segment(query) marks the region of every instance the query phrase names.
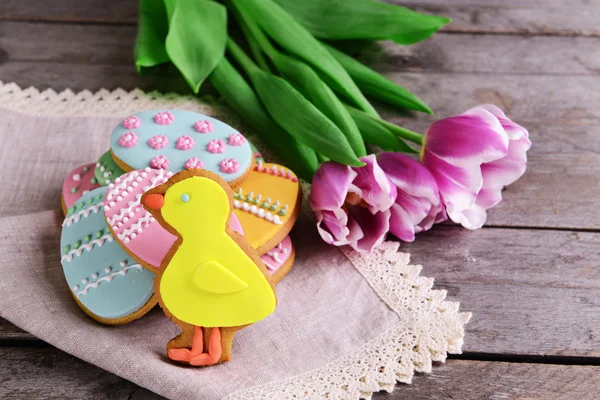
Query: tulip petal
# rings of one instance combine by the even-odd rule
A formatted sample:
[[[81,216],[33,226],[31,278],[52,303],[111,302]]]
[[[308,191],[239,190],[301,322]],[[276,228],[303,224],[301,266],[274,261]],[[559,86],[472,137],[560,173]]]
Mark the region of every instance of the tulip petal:
[[[380,211],[384,211],[389,209],[395,201],[397,193],[397,189],[388,178],[377,162],[376,156],[372,154],[359,158],[366,164],[361,167],[354,167],[353,169],[357,174],[353,184],[362,190],[362,198],[369,206],[369,210],[373,213]]]
[[[412,196],[419,197],[423,197],[433,204],[439,204],[440,200],[436,181],[432,174],[420,163],[404,154],[389,152],[384,152],[377,156],[378,163],[389,179],[397,188],[399,192],[405,192]]]
[[[397,204],[394,204],[390,210],[390,232],[395,236],[401,240],[408,242],[414,241],[415,237],[415,232],[414,225],[408,212],[404,208]]]
[[[350,246],[357,251],[361,253],[365,253],[370,251],[375,247],[381,244],[385,238],[387,232],[389,231],[390,225],[389,221],[390,217],[390,211],[388,210],[380,212],[372,213],[366,208],[357,206],[348,208],[349,216],[349,220],[354,220],[361,229],[363,233],[362,237],[358,238],[350,243]]]
[[[351,242],[348,238],[350,231],[347,225],[348,219],[346,214],[342,209],[331,211],[327,210],[321,211],[315,211],[318,232],[324,241],[329,244],[333,244],[337,246],[349,244]]]
[[[342,208],[352,182],[358,174],[348,166],[343,165],[333,162],[325,162],[320,167],[315,174],[313,178],[311,190],[310,202],[312,210],[334,210]]]
[[[424,147],[439,158],[452,165],[459,167],[467,167],[497,160],[506,156],[508,149],[508,136],[497,118],[490,112],[482,108],[476,107],[460,115],[446,118],[433,123],[425,134]]]

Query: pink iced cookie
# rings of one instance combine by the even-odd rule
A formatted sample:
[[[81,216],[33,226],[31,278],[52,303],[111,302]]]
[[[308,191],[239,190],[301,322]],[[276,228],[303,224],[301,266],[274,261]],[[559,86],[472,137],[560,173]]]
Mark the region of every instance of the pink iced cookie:
[[[140,201],[142,194],[148,190],[166,182],[173,173],[158,169],[147,168],[126,173],[109,185],[104,202],[105,215],[107,222],[117,239],[134,258],[141,262],[157,268],[177,238],[167,231],[141,206]],[[243,235],[243,231],[239,221],[233,213],[230,223],[231,229]]]
[[[62,196],[65,208],[65,212],[74,205],[76,201],[88,192],[99,187],[100,187],[94,175],[95,168],[95,164],[91,163],[77,168],[69,173],[63,183]]]
[[[288,260],[292,253],[292,243],[290,237],[286,236],[278,245],[263,255],[261,257],[270,274],[271,275],[275,274],[285,263]]]

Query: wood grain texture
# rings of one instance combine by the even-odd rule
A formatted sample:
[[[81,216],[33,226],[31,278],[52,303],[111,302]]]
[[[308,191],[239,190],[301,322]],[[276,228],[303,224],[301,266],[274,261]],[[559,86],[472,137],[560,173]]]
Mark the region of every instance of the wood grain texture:
[[[14,341],[33,340],[36,338],[34,336],[26,332],[15,326],[6,320],[0,317],[0,343],[5,344],[9,344]]]
[[[0,399],[97,399],[101,398],[120,399],[163,399],[153,393],[132,383],[52,347],[42,348],[0,347]]]
[[[600,4],[598,0],[576,0],[570,1],[554,0],[388,0],[388,2],[400,4],[425,13],[431,13],[449,17],[454,21],[443,30],[449,32],[529,34],[542,35],[572,35],[595,36],[600,35],[596,16],[597,8]],[[37,0],[3,0],[0,6],[0,20],[41,21],[60,22],[67,23],[78,22],[108,24],[135,24],[137,19],[137,0],[105,0],[101,2],[87,2],[75,0],[53,0],[49,1]]]
[[[390,394],[379,393],[372,397],[377,400],[392,400],[409,399],[413,400],[438,399],[490,399],[494,400],[507,399],[552,399],[556,400],[571,399],[592,400],[598,398],[598,389],[600,385],[600,367],[590,366],[552,365],[517,363],[450,360],[445,364],[439,364],[434,367],[432,373],[426,375],[420,374],[416,375],[411,385],[397,385],[394,392]]]
[[[600,233],[539,230],[503,229],[488,229],[472,232],[457,227],[441,226],[418,236],[416,242],[401,245],[401,250],[411,254],[411,262],[423,265],[422,275],[435,277],[435,287],[448,290],[449,300],[461,301],[461,310],[473,311],[473,317],[466,327],[466,339],[462,351],[487,353],[600,357],[600,325],[592,323],[600,313]]]

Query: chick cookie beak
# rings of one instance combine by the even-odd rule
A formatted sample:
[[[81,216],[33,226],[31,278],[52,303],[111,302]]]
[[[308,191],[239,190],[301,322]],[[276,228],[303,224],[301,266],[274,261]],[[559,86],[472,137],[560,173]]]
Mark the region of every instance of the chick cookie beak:
[[[155,210],[159,210],[163,207],[164,203],[164,196],[161,194],[149,194],[143,199],[144,203],[146,206]]]

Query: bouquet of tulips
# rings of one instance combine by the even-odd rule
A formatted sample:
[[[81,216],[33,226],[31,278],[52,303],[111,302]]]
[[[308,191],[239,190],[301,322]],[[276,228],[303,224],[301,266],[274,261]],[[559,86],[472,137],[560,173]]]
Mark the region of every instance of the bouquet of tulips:
[[[414,235],[448,218],[470,229],[481,228],[486,218],[486,210],[501,202],[501,189],[518,179],[525,172],[527,151],[531,145],[527,130],[512,121],[496,106],[486,105],[434,123],[423,135],[382,120],[366,96],[402,109],[431,113],[431,109],[415,95],[335,48],[336,40],[391,40],[400,45],[409,45],[426,39],[451,20],[446,18],[418,13],[403,7],[372,0],[140,0],[138,32],[135,48],[135,60],[138,71],[168,62],[175,65],[196,93],[207,79],[228,104],[255,128],[267,144],[273,148],[300,177],[312,182],[311,206],[316,215],[319,232],[326,242],[337,245],[349,245],[361,252],[369,251],[383,241],[388,231],[404,241],[414,241]]]

